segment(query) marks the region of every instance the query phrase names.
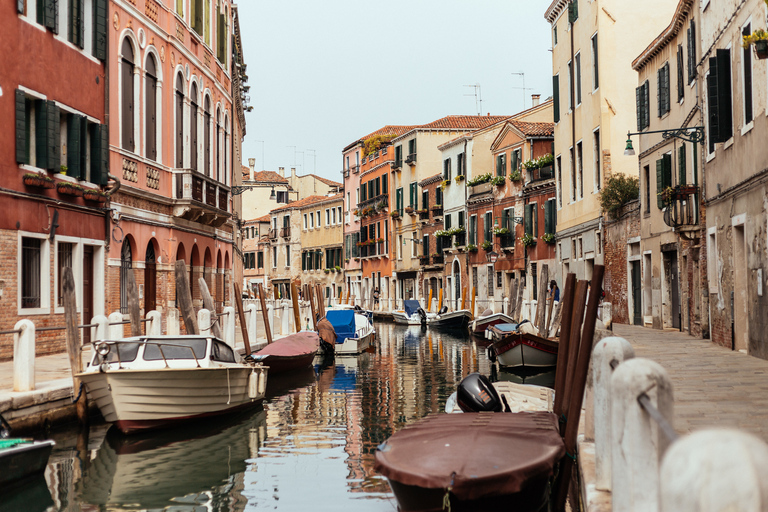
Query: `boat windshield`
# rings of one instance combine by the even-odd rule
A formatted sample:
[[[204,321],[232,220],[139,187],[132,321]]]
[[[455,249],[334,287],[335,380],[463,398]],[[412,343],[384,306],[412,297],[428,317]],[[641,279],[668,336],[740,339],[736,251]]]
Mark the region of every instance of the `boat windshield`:
[[[135,342],[121,342],[110,342],[111,349],[106,358],[106,361],[110,363],[115,362],[123,362],[121,363],[131,362],[135,360],[137,356],[140,344]],[[96,359],[98,359],[99,355],[96,355]]]
[[[212,345],[211,360],[219,361],[224,362],[236,362],[233,350],[227,345],[219,341],[214,340]]]
[[[207,339],[203,338],[170,338],[168,339],[150,339],[146,340],[146,347],[144,353],[144,360],[179,359],[199,359],[205,357]]]

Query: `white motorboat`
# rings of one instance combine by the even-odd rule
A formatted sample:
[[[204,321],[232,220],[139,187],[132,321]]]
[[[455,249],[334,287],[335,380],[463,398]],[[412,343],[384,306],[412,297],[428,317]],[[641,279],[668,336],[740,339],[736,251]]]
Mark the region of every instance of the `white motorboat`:
[[[360,306],[347,304],[335,304],[337,305],[330,306],[326,308],[326,311],[335,310],[352,310],[367,317],[373,323],[373,311],[361,308]]]
[[[89,399],[95,401],[106,421],[115,423],[118,429],[125,433],[166,426],[190,419],[218,415],[261,404],[265,394],[268,367],[251,361],[244,361],[230,346],[213,337],[198,335],[178,336],[145,336],[94,342],[94,357],[84,372],[77,375],[85,385]]]
[[[545,411],[552,412],[554,403],[554,390],[550,388],[542,386],[525,384],[519,384],[507,381],[499,381],[493,383],[493,387],[501,398],[503,396],[503,403],[509,407],[509,412],[522,412]],[[446,400],[445,409],[445,413],[459,413],[463,412],[458,404],[456,391]]]
[[[410,325],[422,325],[427,323],[436,317],[437,314],[425,312],[417,300],[405,300],[403,309],[391,311],[395,323]]]
[[[502,323],[512,324],[516,323],[511,317],[503,313],[494,313],[489,309],[482,313],[479,317],[470,322],[470,334],[476,338],[485,339],[486,335],[485,332],[490,326]]]
[[[326,348],[328,348],[337,354],[344,355],[359,354],[371,347],[375,339],[375,330],[371,321],[366,315],[353,309],[343,309],[332,309],[326,310],[326,318],[332,325],[336,335],[336,343],[331,347],[326,344]]]

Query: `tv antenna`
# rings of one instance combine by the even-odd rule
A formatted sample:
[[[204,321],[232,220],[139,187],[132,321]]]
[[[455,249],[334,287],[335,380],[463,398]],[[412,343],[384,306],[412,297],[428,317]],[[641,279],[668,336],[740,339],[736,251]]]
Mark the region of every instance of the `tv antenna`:
[[[526,88],[525,85],[525,76],[524,72],[513,72],[510,74],[514,75],[518,75],[522,77],[522,87],[512,87],[512,89],[518,89],[522,90],[523,98],[523,110],[525,110],[526,100],[526,91],[531,90],[533,90],[533,88]]]
[[[474,89],[472,94],[466,94],[463,96],[474,96],[476,105],[477,114],[478,116],[482,115],[482,106],[481,87],[479,83],[472,85],[464,85],[464,87],[470,87]]]

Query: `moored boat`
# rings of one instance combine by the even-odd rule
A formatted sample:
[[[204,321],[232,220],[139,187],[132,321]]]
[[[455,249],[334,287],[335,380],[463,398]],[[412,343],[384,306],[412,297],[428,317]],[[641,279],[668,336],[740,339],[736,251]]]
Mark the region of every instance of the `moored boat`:
[[[494,313],[489,309],[470,322],[469,326],[470,334],[475,337],[484,340],[486,339],[486,330],[490,327],[497,324],[504,323],[514,324],[515,322],[511,317],[503,313]]]
[[[168,426],[192,419],[223,414],[261,404],[265,393],[268,368],[260,363],[245,361],[229,346],[216,338],[200,335],[179,336],[145,336],[95,342],[94,356],[85,371],[77,375],[85,385],[89,399],[96,403],[106,421],[112,422],[124,433]]]
[[[363,352],[372,346],[375,336],[375,330],[369,318],[363,314],[359,313],[352,309],[333,309],[326,311],[326,318],[332,326],[336,335],[336,340],[331,348],[336,354],[345,355],[358,354]]]
[[[437,316],[433,313],[426,313],[417,300],[405,300],[403,309],[391,311],[395,323],[410,325],[418,325],[427,324],[429,320],[433,319]]]
[[[55,442],[50,440],[38,441],[20,438],[2,438],[0,442],[0,491],[12,487],[21,485],[43,474]]]
[[[523,324],[497,324],[489,328],[494,343],[489,347],[490,360],[497,359],[501,367],[554,367],[557,363],[558,341],[542,337],[530,332],[524,332]]]
[[[319,348],[319,338],[317,333],[312,331],[302,331],[273,341],[262,349],[251,354],[252,359],[268,366],[270,374],[281,373],[310,367]]]
[[[428,318],[427,323],[428,326],[444,329],[466,329],[467,326],[472,316],[469,310],[463,309],[458,311],[439,313],[432,318]]]

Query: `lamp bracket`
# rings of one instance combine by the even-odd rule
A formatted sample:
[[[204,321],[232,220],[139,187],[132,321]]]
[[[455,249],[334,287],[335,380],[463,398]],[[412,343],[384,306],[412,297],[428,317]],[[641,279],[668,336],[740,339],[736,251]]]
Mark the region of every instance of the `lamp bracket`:
[[[667,140],[676,138],[679,139],[694,143],[699,143],[703,145],[705,140],[704,136],[705,134],[703,126],[697,126],[693,127],[683,127],[674,129],[658,130],[638,132],[628,132],[628,139],[633,135],[641,135],[657,133],[661,133],[663,139]]]

